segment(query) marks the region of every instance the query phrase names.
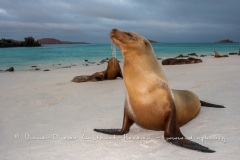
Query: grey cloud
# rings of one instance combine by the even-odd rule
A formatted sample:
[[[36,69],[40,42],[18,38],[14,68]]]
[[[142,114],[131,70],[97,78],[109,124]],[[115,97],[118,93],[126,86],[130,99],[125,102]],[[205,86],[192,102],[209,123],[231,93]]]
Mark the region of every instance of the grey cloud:
[[[159,41],[179,42],[186,41],[206,41],[210,42],[223,38],[229,38],[235,41],[240,41],[240,32],[238,28],[240,25],[240,15],[239,11],[240,1],[236,0],[222,1],[224,0],[204,0],[200,1],[184,0],[180,1],[176,0],[153,0],[149,1],[141,0],[117,0],[113,1],[107,0],[43,0],[25,0],[21,1],[17,0],[0,0],[0,37],[20,39],[31,34],[37,38],[48,37],[60,38],[64,40],[75,40],[93,42],[109,42],[108,32],[113,28],[118,28],[138,32],[149,38]]]

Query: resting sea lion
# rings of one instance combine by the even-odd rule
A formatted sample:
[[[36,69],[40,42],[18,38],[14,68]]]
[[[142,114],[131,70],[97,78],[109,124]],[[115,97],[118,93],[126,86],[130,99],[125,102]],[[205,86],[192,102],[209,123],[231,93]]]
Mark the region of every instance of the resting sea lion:
[[[223,108],[223,106],[216,105],[200,101],[197,95],[190,91],[182,90],[170,90],[167,79],[156,57],[152,47],[148,40],[143,37],[142,36],[132,32],[123,32],[114,28],[110,34],[112,40],[121,50],[124,60],[124,81],[126,89],[126,96],[124,110],[124,116],[122,129],[94,129],[95,131],[108,134],[121,135],[128,133],[131,126],[134,123],[144,128],[152,130],[164,131],[164,136],[167,141],[176,145],[187,148],[204,152],[214,152],[214,151],[197,143],[191,141],[185,138],[181,132],[179,127],[185,124],[198,115],[201,105],[207,105],[209,106]]]
[[[214,51],[214,56],[215,58],[228,57],[228,55],[221,55],[216,51]]]

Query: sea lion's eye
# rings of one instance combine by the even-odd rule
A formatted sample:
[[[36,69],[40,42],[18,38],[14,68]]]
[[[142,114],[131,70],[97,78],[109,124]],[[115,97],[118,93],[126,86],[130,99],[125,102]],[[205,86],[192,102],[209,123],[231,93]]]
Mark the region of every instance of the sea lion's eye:
[[[130,33],[126,33],[128,37],[130,40],[134,40],[135,42],[136,38]]]
[[[148,41],[145,40],[144,42],[145,46],[148,46]]]

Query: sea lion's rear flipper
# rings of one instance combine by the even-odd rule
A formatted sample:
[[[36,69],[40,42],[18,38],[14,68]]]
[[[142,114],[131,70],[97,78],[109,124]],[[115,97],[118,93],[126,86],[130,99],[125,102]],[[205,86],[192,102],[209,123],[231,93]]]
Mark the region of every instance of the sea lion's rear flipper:
[[[210,103],[200,100],[201,106],[209,107],[216,108],[226,108],[224,106]]]
[[[124,110],[124,114],[123,123],[122,129],[94,129],[94,131],[103,133],[113,135],[123,135],[129,132],[129,130],[131,126],[134,122],[134,120],[133,122]]]
[[[216,151],[210,149],[207,147],[201,145],[195,142],[189,140],[183,137],[181,138],[175,137],[174,139],[173,137],[167,138],[165,136],[166,141],[170,143],[174,144],[178,146],[190,149],[199,151],[208,153],[212,153]]]
[[[189,140],[185,138],[181,132],[178,123],[177,125],[176,116],[176,111],[169,111],[165,118],[166,122],[164,133],[164,137],[166,141],[175,145],[186,148],[203,152],[207,152],[209,153],[216,152],[212,150],[195,142]]]
[[[120,69],[120,73],[119,71],[118,77],[121,77],[123,80],[123,76],[121,71]]]

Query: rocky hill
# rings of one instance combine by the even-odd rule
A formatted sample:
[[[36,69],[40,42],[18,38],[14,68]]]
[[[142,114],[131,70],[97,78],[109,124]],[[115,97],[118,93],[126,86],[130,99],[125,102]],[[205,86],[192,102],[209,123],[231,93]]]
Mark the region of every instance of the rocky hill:
[[[219,43],[233,43],[233,41],[229,39],[224,39],[226,40],[221,40],[217,42]]]
[[[38,47],[42,45],[37,41],[37,40],[32,37],[27,37],[23,39],[25,40],[23,41],[19,41],[11,39],[6,39],[4,38],[0,40],[0,48],[13,47]]]
[[[65,41],[61,41],[57,39],[51,38],[41,38],[43,39],[39,39],[38,42],[41,44],[89,44],[85,42],[75,42]]]

